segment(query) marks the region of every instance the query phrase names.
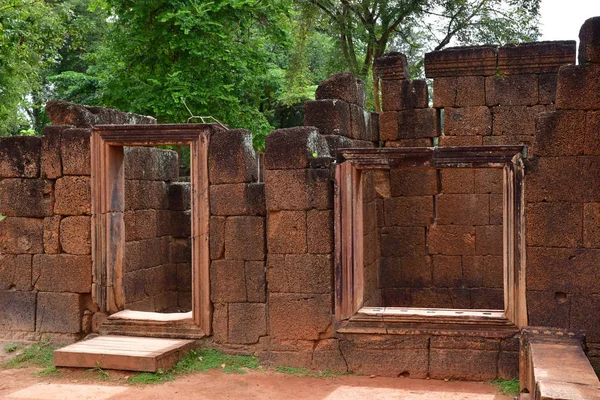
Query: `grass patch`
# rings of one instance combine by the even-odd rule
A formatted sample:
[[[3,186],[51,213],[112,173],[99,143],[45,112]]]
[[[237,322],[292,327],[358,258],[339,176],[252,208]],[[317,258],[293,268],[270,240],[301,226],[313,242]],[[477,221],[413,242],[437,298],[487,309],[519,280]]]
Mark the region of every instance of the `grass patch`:
[[[162,383],[174,380],[175,376],[199,372],[205,372],[212,369],[220,369],[226,373],[244,374],[249,369],[257,369],[259,366],[257,359],[251,356],[237,356],[227,355],[215,349],[203,349],[201,350],[191,350],[169,371],[159,371],[155,373],[144,373],[138,374],[129,379],[129,383],[144,385]]]
[[[48,340],[43,340],[33,344],[31,346],[24,349],[22,354],[18,355],[9,361],[1,365],[6,368],[22,368],[30,366],[36,366],[44,368],[48,368],[53,367],[52,354],[55,348]]]
[[[95,367],[87,370],[88,373],[96,375],[96,378],[101,381],[106,381],[110,380],[110,376],[107,372],[103,370],[98,362],[97,362]]]
[[[3,348],[6,353],[12,353],[21,348],[22,347],[17,344],[9,344]]]
[[[310,370],[306,368],[297,368],[286,366],[279,366],[275,368],[275,371],[280,373],[285,374],[301,377],[329,378],[348,374],[347,372],[343,372],[337,371],[327,370],[316,372]]]
[[[60,376],[60,371],[53,365],[45,368],[35,373],[36,376],[43,377],[55,377]]]
[[[519,381],[516,377],[510,380],[506,380],[499,378],[489,382],[493,385],[497,387],[500,392],[504,395],[514,396],[518,395],[520,391],[520,386]]]

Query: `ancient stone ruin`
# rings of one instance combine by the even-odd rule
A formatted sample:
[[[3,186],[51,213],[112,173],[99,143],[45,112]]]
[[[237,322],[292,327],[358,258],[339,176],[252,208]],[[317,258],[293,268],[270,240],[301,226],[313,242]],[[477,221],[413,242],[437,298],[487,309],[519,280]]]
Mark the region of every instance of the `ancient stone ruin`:
[[[433,100],[425,80],[410,80],[405,56],[393,52],[377,60],[375,72],[381,80],[383,112],[366,112],[364,85],[350,74],[338,74],[322,82],[313,101],[305,102],[305,126],[273,131],[267,138],[263,166],[252,147],[251,132],[207,124],[157,125],[153,118],[59,102],[47,106],[52,123],[41,137],[0,137],[0,144],[0,248],[0,337],[34,339],[50,333],[56,340],[73,341],[92,333],[199,339],[227,351],[258,355],[262,363],[399,377],[476,380],[521,377],[522,390],[551,398],[564,389],[597,398],[598,382],[591,367],[600,368],[600,138],[600,18],[592,18],[581,27],[578,65],[575,41],[453,48],[425,55],[425,75],[433,81]],[[190,178],[180,177],[178,153],[153,147],[168,144],[190,145],[192,157]],[[167,318],[135,311],[180,315]],[[547,356],[559,352],[561,363]]]

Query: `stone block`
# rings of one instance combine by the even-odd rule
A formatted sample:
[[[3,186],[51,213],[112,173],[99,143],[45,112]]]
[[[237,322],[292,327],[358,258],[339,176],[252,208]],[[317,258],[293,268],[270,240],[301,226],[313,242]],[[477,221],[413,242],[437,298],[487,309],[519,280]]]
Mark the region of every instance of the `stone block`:
[[[36,254],[43,253],[44,249],[43,244],[43,220],[32,218],[7,217],[0,222],[0,249],[0,254]]]
[[[61,215],[89,215],[91,207],[91,191],[90,178],[82,176],[67,176],[57,180],[55,184],[55,192],[54,213]]]
[[[169,244],[169,254],[172,262],[177,263],[184,263],[191,262],[191,240],[186,238],[187,239],[173,239]]]
[[[36,331],[47,333],[79,333],[81,330],[81,319],[83,312],[80,301],[80,295],[73,293],[46,293],[42,292],[38,294],[36,318]]]
[[[586,20],[579,30],[579,51],[578,58],[579,64],[585,64],[589,63],[600,64],[600,17],[594,17]],[[574,65],[574,61],[570,63]]]
[[[127,272],[147,268],[169,263],[170,245],[170,241],[168,237],[162,238],[154,238],[131,242],[126,242],[125,246],[124,263],[124,270]],[[175,262],[185,262],[188,260],[171,260]]]
[[[593,294],[586,294],[584,295],[578,295],[573,297],[571,302],[570,327],[584,330],[586,333],[587,340],[592,343],[596,343],[600,341],[600,326],[597,322],[597,316],[600,311],[600,296]]]
[[[398,139],[399,126],[398,125],[398,112],[394,111],[384,111],[379,115],[380,135],[380,139],[383,141],[392,141]]]
[[[248,302],[253,303],[266,303],[266,273],[264,263],[263,261],[246,261],[245,264],[246,289]]]
[[[479,135],[483,136],[490,135],[492,130],[492,120],[490,110],[487,106],[477,106],[479,107],[456,108],[446,108],[444,111],[444,135],[449,136],[464,136]]]
[[[386,227],[381,229],[381,255],[385,257],[393,256],[416,255],[426,255],[425,238],[425,227]]]
[[[345,136],[335,135],[322,135],[326,140],[328,144],[330,151],[331,155],[335,157],[336,153],[338,149],[347,148],[353,147],[353,140]]]
[[[471,308],[475,309],[498,310],[504,310],[504,290],[499,288],[474,288],[470,289],[471,301]]]
[[[501,225],[503,222],[504,203],[504,199],[502,194],[490,194],[490,225]]]
[[[365,111],[365,115],[368,116],[367,136],[367,140],[373,141],[374,142],[378,142],[380,139],[380,122],[379,124],[380,117],[380,113],[372,112]],[[332,152],[332,156],[334,156],[333,150],[329,150]]]
[[[253,147],[252,134],[249,130],[239,130],[228,130],[211,136],[208,158],[209,178],[211,184],[236,183],[243,183],[257,181],[258,173],[257,157]]]
[[[475,193],[496,194],[503,194],[503,170],[496,168],[478,168],[474,170]]]
[[[348,367],[344,359],[339,346],[339,339],[325,339],[317,342],[314,350],[312,362],[312,368],[318,370],[323,371],[325,370],[330,371],[347,372]]]
[[[600,248],[600,203],[588,203],[584,204],[583,215],[583,242],[585,247],[590,248]]]
[[[37,293],[28,291],[14,291],[0,291],[0,327],[4,331],[19,331],[32,332],[35,330],[36,308],[36,301]]]
[[[156,124],[156,119],[152,117],[131,113],[127,113],[112,109],[80,105],[60,100],[58,101],[51,101],[46,104],[45,111],[53,125],[73,125],[79,127],[90,128],[95,125],[108,124],[116,124],[120,125],[129,124]]]
[[[364,109],[354,104],[350,104],[350,137],[357,140],[370,140],[367,133],[368,123],[368,115],[365,115]]]
[[[296,368],[311,368],[312,362],[314,343],[313,341],[297,340],[280,340],[270,337],[261,340],[261,345],[264,349],[259,352],[259,360],[262,365],[279,366],[286,366]]]
[[[179,176],[179,158],[177,152],[173,150],[167,150],[150,147],[126,147],[124,151],[125,179],[134,180],[176,181]]]
[[[32,255],[18,255],[6,254],[4,255],[0,255],[0,290],[13,290],[26,291],[31,290],[32,260]]]
[[[543,74],[538,76],[539,84],[539,96],[538,103],[546,105],[555,103],[556,98],[557,84],[558,78],[557,74],[552,73],[550,74]]]
[[[390,181],[391,193],[393,197],[402,196],[417,196],[434,195],[438,193],[438,186],[437,171],[432,169],[421,169],[406,170],[392,169],[390,172]]]
[[[75,254],[82,255],[91,254],[91,221],[89,216],[70,216],[62,219],[60,223],[60,241],[63,251],[69,254]]]
[[[304,102],[304,125],[317,128],[319,133],[323,135],[338,135],[346,137],[351,137],[350,112],[350,105],[344,101],[338,100],[316,100]],[[277,148],[272,151],[279,151]]]
[[[527,224],[526,229],[528,246],[565,247],[580,247],[583,242],[582,238],[583,226],[583,205],[574,203],[532,203],[528,204],[526,209],[527,219]]]
[[[429,247],[430,254],[459,255],[475,255],[475,227],[468,226],[440,225],[430,226],[428,233]]]
[[[475,381],[489,381],[498,377],[497,365],[498,351],[488,350],[456,349],[431,349],[430,354],[430,358],[429,377],[433,379],[451,379]]]
[[[416,108],[427,108],[429,99],[426,81],[422,80],[384,80],[381,82],[382,102],[382,107],[383,111],[397,111]]]
[[[550,287],[548,291],[537,291],[527,290],[527,302],[529,322],[532,326],[545,326],[561,328],[569,328],[569,313],[571,306],[571,295],[562,292],[563,296],[557,297],[555,293]]]
[[[360,80],[355,78],[351,72],[345,72],[333,75],[326,79],[320,82],[316,90],[315,97],[317,100],[328,99],[337,99],[352,104],[364,107],[364,101],[365,97],[364,90],[364,84]]]
[[[595,201],[596,191],[589,183],[595,180],[587,180],[591,178],[585,168],[591,166],[586,164],[585,160],[575,157],[545,157],[532,160],[528,163],[527,192],[527,201],[532,202],[553,201],[582,202]]]
[[[374,64],[374,75],[383,80],[398,80],[409,79],[408,63],[405,55],[397,52],[391,52],[375,59]]]
[[[430,53],[426,53],[424,64],[426,77],[429,78],[471,76],[493,76],[496,72],[496,47],[487,45],[485,46],[456,47]]]
[[[321,334],[329,329],[332,322],[332,301],[331,294],[307,294],[295,293],[291,294],[281,293],[271,293],[269,296],[269,317],[270,321],[269,332],[272,338],[283,339],[306,340],[318,340]]]
[[[33,256],[32,276],[34,289],[40,291],[57,292],[88,293],[91,291],[92,271],[92,261],[90,256],[82,255],[56,254],[56,255],[39,254]]]
[[[301,169],[310,167],[316,158],[326,157],[330,157],[329,149],[326,141],[315,127],[309,126],[303,127],[288,128],[272,131],[266,138],[265,167],[267,170],[282,169]]]
[[[265,259],[265,222],[263,217],[244,216],[228,217],[225,226],[225,258],[233,260],[239,260],[256,261]]]
[[[600,112],[593,112],[591,111],[586,113],[586,125],[585,129],[584,150],[584,155],[600,155]]]
[[[385,335],[378,340],[373,340],[372,335],[362,338],[356,337],[343,338],[340,342],[340,348],[348,366],[348,370],[356,374],[392,377],[396,378],[400,376],[421,379],[427,378],[428,370],[428,338],[424,336],[409,336]]]
[[[191,291],[192,287],[192,270],[191,263],[179,263],[177,264],[173,264],[175,269],[176,269],[176,273],[177,291],[182,292],[187,292]]]
[[[210,272],[211,282],[211,301],[225,303],[242,302],[246,302],[247,296],[245,278],[245,268],[243,260],[216,260],[211,262]]]
[[[497,107],[492,107],[492,114],[493,126],[492,135],[513,137],[517,136],[533,136],[536,132],[536,118],[541,114],[546,112],[546,106],[538,105],[530,107],[524,106],[506,106],[502,105]]]
[[[433,285],[437,287],[460,287],[462,284],[462,260],[460,256],[433,255]]]
[[[125,180],[125,210],[148,210],[146,209],[163,210],[168,209],[168,184],[163,181],[135,180]]]
[[[158,233],[159,220],[157,210],[139,210],[137,211],[128,211],[124,213],[125,233],[125,239],[127,242],[155,238]],[[171,230],[169,225],[167,231]]]
[[[438,138],[438,144],[440,147],[449,146],[478,146],[483,145],[483,136],[442,136]]]
[[[485,226],[476,226],[476,255],[503,255],[503,227],[500,225],[487,225]]]
[[[219,259],[224,257],[225,247],[225,217],[217,217],[211,216],[209,224],[209,237],[210,259],[213,260]]]
[[[583,111],[554,111],[556,112],[545,113],[540,115],[537,121],[537,128],[535,144],[535,152],[536,156],[570,156],[583,155],[585,150],[586,128],[586,113]]]
[[[264,184],[249,184],[241,183],[235,184],[210,185],[210,201],[211,215],[231,216],[236,215],[264,215],[265,209]]]
[[[40,168],[40,174],[42,178],[55,179],[62,176],[62,165],[60,149],[61,136],[61,132],[66,129],[73,128],[73,126],[46,126],[43,130],[43,134],[41,147]]]
[[[5,216],[24,217],[47,217],[53,215],[54,197],[53,189],[51,181],[38,179],[28,179],[10,178],[0,180],[0,214]]]
[[[306,213],[307,237],[307,249],[308,253],[319,254],[330,254],[333,250],[333,212],[330,210],[313,210]]]
[[[398,123],[399,129],[398,136],[400,139],[411,138],[421,138],[438,137],[438,120],[436,110],[432,108],[425,108],[423,109],[418,109],[399,111],[398,116]]]
[[[575,41],[549,41],[545,42],[540,42],[513,44],[506,45],[498,49],[498,73],[502,75],[556,73],[561,65],[570,64],[575,63],[575,59],[576,45]]]
[[[324,169],[314,170],[310,169],[308,170],[269,170],[265,171],[265,188],[266,208],[268,211],[289,210],[309,210],[313,208],[323,210],[333,208],[333,187],[328,169]]]
[[[433,147],[433,138],[422,138],[418,139],[400,139],[393,141],[389,141],[385,142],[385,147]]]
[[[229,304],[225,303],[213,303],[212,330],[212,334],[213,340],[217,343],[228,343],[228,310]]]
[[[425,226],[429,225],[433,222],[434,214],[433,196],[410,196],[408,197],[397,197],[384,199],[385,226]]]
[[[483,256],[477,255],[475,256],[463,256],[463,277],[465,286],[472,287],[501,288],[503,287],[504,266],[503,265],[503,256],[487,256],[489,255]]]
[[[600,65],[594,64],[587,64],[583,65],[567,65],[560,68],[559,73],[556,98],[556,110],[566,109],[585,110],[600,110]]]
[[[90,141],[91,129],[72,128],[63,130],[60,135],[60,150],[63,175],[91,175],[91,164]]]
[[[527,75],[491,76],[486,77],[485,87],[486,93],[486,105],[491,106],[514,106],[518,105],[523,106],[537,105],[539,97],[538,86],[539,84],[537,75],[525,74]]]
[[[459,168],[455,169],[445,168],[441,170],[441,191],[446,194],[455,193],[469,194],[474,193],[475,170],[468,168]]]
[[[379,285],[384,288],[410,287],[415,288],[430,286],[432,281],[432,269],[431,258],[427,256],[417,255],[408,255],[397,257],[385,257],[381,259],[381,267],[379,279]],[[386,306],[389,303],[385,302]]]
[[[269,253],[290,254],[301,254],[307,252],[307,220],[305,212],[297,211],[282,211],[278,212],[269,212],[267,223],[267,247]]]
[[[267,335],[266,310],[265,304],[251,303],[231,303],[229,307],[228,342],[239,344],[250,344],[257,343],[260,337]]]
[[[444,78],[440,77],[433,80],[433,108],[439,108],[454,107],[457,93],[457,77],[450,77]],[[483,96],[485,96],[485,92],[483,92]]]
[[[173,210],[182,211],[191,209],[191,184],[188,182],[173,182],[168,185],[168,209]]]
[[[438,195],[438,204],[437,223],[441,225],[487,225],[489,222],[489,196],[485,194],[444,194]]]
[[[60,223],[61,217],[59,216],[50,217],[44,218],[43,223],[43,233],[44,253],[49,254],[56,254],[61,252],[59,234],[60,228]]]
[[[191,211],[170,211],[170,232],[173,237],[182,238],[186,238],[191,237]]]
[[[333,263],[330,255],[310,254],[297,254],[277,255],[268,256],[267,271],[267,279],[269,283],[269,289],[270,293],[282,292],[287,293],[330,293],[332,290]]]
[[[33,136],[20,136],[16,137],[0,137],[0,179],[5,178],[35,178],[39,177],[40,171],[40,158],[42,146],[42,142],[41,138]]]

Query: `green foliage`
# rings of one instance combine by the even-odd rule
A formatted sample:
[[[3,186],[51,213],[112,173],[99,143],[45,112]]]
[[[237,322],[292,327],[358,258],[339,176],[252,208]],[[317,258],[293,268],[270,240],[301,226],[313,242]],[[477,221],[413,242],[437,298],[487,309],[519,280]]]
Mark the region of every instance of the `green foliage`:
[[[503,395],[514,396],[518,395],[520,391],[520,386],[519,381],[516,377],[510,380],[506,380],[499,378],[490,382],[490,384],[496,386]]]
[[[35,373],[36,376],[45,377],[55,377],[60,376],[60,371],[53,365],[50,366],[45,368]]]
[[[129,380],[129,384],[136,385],[146,385],[159,384],[174,380],[175,378],[172,372],[165,372],[160,370],[155,373],[141,373],[134,376]]]
[[[108,373],[102,369],[99,362],[97,362],[95,367],[87,370],[87,372],[97,376],[95,378],[101,381],[106,381],[110,379],[110,377],[109,373]]]
[[[6,217],[6,216],[0,214],[0,221],[4,220]]]
[[[14,352],[19,349],[21,348],[21,346],[17,344],[7,344],[9,345],[5,346],[4,350],[6,353],[10,353]]]
[[[306,368],[298,368],[286,366],[279,366],[275,368],[275,371],[281,373],[291,375],[298,377],[303,377],[326,378],[332,378],[337,376],[346,375],[349,373],[337,371],[327,370],[316,372],[310,370]]]
[[[53,366],[52,355],[55,348],[50,342],[45,339],[35,343],[24,349],[22,354],[18,355],[4,364],[3,367],[8,368],[22,368],[30,366],[36,366],[44,368],[49,368]]]

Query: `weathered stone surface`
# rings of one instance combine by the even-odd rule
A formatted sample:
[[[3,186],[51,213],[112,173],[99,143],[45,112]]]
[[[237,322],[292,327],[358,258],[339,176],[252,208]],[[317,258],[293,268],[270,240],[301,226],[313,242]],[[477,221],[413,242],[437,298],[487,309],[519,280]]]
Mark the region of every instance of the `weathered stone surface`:
[[[475,254],[475,228],[470,226],[436,225],[430,227],[428,234],[429,242],[429,250],[430,254],[461,255],[471,255]]]
[[[586,20],[580,29],[579,34],[580,43],[578,57],[579,64],[595,63],[596,64],[600,63],[600,17],[594,17]],[[570,63],[574,65],[574,61]]]
[[[268,216],[267,224],[267,245],[269,253],[290,254],[301,254],[307,252],[307,228],[306,213],[299,211],[282,211],[278,212],[270,212]]]
[[[459,287],[462,283],[462,263],[461,256],[433,255],[433,284],[437,287]]]
[[[394,377],[404,376],[414,378],[426,378],[428,371],[428,338],[424,336],[408,336],[386,335],[378,340],[373,340],[372,336],[363,338],[347,335],[340,342],[340,348],[348,366],[348,370],[358,374],[367,374]]]
[[[584,204],[583,217],[583,242],[585,247],[592,248],[600,248],[600,203],[588,203]]]
[[[156,118],[130,113],[125,113],[117,110],[98,107],[93,107],[71,103],[64,101],[51,101],[46,104],[45,110],[50,120],[53,125],[72,125],[86,128],[101,124],[156,124]]]
[[[385,226],[425,226],[430,225],[433,221],[434,212],[433,209],[434,205],[432,196],[412,196],[408,197],[397,197],[384,199]]]
[[[155,267],[162,264],[167,264],[169,260],[170,245],[168,237],[154,238],[130,242],[125,243],[124,270],[127,272],[146,268]],[[185,262],[188,260],[176,260],[172,256],[173,262]]]
[[[600,110],[600,65],[596,64],[588,64],[584,65],[570,65],[561,67],[559,71],[556,100],[556,109],[596,110]]]
[[[415,255],[408,255],[397,257],[385,257],[381,259],[380,285],[385,288],[409,287],[418,288],[431,285],[432,279],[432,270],[431,259],[429,256]],[[384,304],[392,306],[393,303],[388,303],[386,299]],[[405,305],[410,305],[410,297],[408,297],[408,301]]]
[[[29,179],[9,178],[0,181],[0,214],[5,216],[24,217],[45,217],[53,215],[54,195],[51,181],[36,179]]]
[[[571,327],[585,330],[588,341],[597,343],[600,339],[600,326],[597,322],[597,317],[600,312],[600,296],[593,294],[586,294],[582,295],[578,295],[573,297],[571,305],[570,326]]]
[[[478,168],[474,170],[475,193],[498,194],[503,194],[503,170],[496,168]]]
[[[396,111],[417,108],[427,108],[429,99],[426,81],[422,80],[383,80],[381,84],[382,98],[382,107],[383,111]]]
[[[582,245],[583,217],[583,208],[582,204],[570,203],[532,203],[527,205],[527,225],[526,229],[528,246],[565,247],[578,247]]]
[[[408,63],[405,55],[397,52],[390,52],[381,57],[376,58],[374,62],[374,74],[383,80],[396,80],[409,79]]]
[[[353,140],[345,136],[335,135],[322,135],[326,140],[328,144],[330,150],[330,154],[335,157],[336,152],[338,149],[345,148],[353,147]]]
[[[266,312],[266,308],[265,304],[251,303],[233,303],[229,305],[229,327],[228,338],[230,343],[245,344],[257,343],[260,337],[267,335]]]
[[[548,326],[560,328],[569,328],[569,313],[571,306],[571,296],[565,293],[559,299],[556,295],[555,291],[537,291],[527,290],[527,303],[529,318],[529,323],[533,326]]]
[[[444,114],[444,135],[451,136],[490,135],[492,130],[492,119],[490,109],[484,106],[477,107],[457,108],[446,108]]]
[[[556,101],[557,82],[558,78],[557,74],[552,73],[548,74],[539,75],[538,79],[539,81],[539,95],[538,104],[552,104]]]
[[[538,103],[538,80],[537,75],[525,74],[527,75],[492,76],[488,76],[485,83],[486,91],[486,105],[491,106],[495,106],[499,105],[506,106],[518,105],[529,106],[534,105]]]
[[[400,139],[407,138],[421,138],[434,137],[438,136],[438,120],[435,109],[431,108],[426,108],[422,109],[406,110],[398,112],[398,123],[399,129],[398,136]]]
[[[124,152],[125,174],[125,179],[136,180],[148,180],[175,181],[179,176],[179,161],[177,152],[172,150],[166,150],[150,147],[125,147]]]
[[[330,155],[326,140],[322,137],[316,128],[308,126],[304,127],[286,128],[273,131],[266,137],[265,168],[269,170],[278,169],[300,169],[310,167],[316,158],[329,157]]]
[[[483,145],[491,145],[495,146],[500,145],[504,146],[509,145],[526,145],[531,153],[534,153],[533,144],[534,140],[534,136],[488,136],[482,138]]]
[[[60,228],[60,223],[61,217],[59,216],[50,217],[44,218],[43,223],[43,233],[44,253],[49,254],[56,254],[61,251],[59,234]]]
[[[263,217],[241,216],[227,218],[225,226],[225,257],[229,259],[253,261],[265,260],[265,222]]]
[[[309,210],[314,208],[322,210],[333,208],[332,197],[333,192],[330,177],[330,173],[328,169],[322,169],[314,170],[311,169],[307,170],[269,170],[265,171],[265,188],[266,208],[268,211],[281,210]]]
[[[280,339],[293,339],[314,340],[318,339],[320,334],[326,331],[329,327],[332,321],[331,311],[332,307],[332,303],[331,294],[300,294],[270,293],[269,300],[270,335],[275,338]]]
[[[58,179],[55,184],[55,192],[54,213],[61,215],[89,215],[91,207],[91,191],[90,178],[81,176],[69,176]]]
[[[42,292],[38,294],[37,302],[36,323],[36,331],[40,332],[73,333],[79,333],[81,330],[81,318],[83,311],[81,307],[79,294],[71,293],[46,293]]]
[[[176,269],[176,273],[177,291],[182,292],[187,292],[191,291],[192,287],[192,270],[191,263],[179,263],[177,264],[173,264],[175,269]]]
[[[434,82],[434,93],[433,104],[434,108],[461,107],[472,107],[485,105],[485,78],[482,76],[465,76],[461,77],[435,78]]]
[[[314,101],[306,101],[304,104],[304,125],[316,127],[321,135],[340,135],[346,137],[351,137],[350,114],[350,107],[348,103],[340,100],[316,100]]]
[[[91,164],[90,141],[91,129],[73,129],[65,129],[60,134],[60,150],[62,167],[64,175],[91,175]]]
[[[596,190],[589,185],[589,176],[585,168],[590,166],[583,159],[575,157],[542,157],[528,162],[527,199],[530,202],[553,201],[579,202],[590,201],[595,201],[595,194]]]
[[[493,76],[496,72],[496,48],[492,46],[475,46],[471,47],[456,47],[425,54],[425,73],[427,78],[473,76]]]
[[[557,111],[541,114],[538,118],[535,145],[535,152],[536,156],[568,156],[583,155],[585,150],[586,128],[586,113],[583,111]]]
[[[299,254],[277,255],[275,254],[268,257],[267,270],[267,279],[269,283],[269,292],[274,293],[278,292],[291,293],[297,292],[304,293],[327,293],[331,292],[332,273],[333,265],[331,255],[307,254]]]
[[[0,254],[38,254],[43,252],[43,219],[7,217],[0,222]]]
[[[8,254],[4,255],[0,255],[0,290],[17,290],[26,291],[31,290],[31,279],[32,259],[32,255],[13,255]]]
[[[0,137],[0,178],[38,178],[40,171],[40,160],[42,139],[38,137],[18,137]]]
[[[438,144],[440,147],[447,146],[478,146],[483,145],[483,139],[486,139],[481,136],[442,136],[438,138]]]
[[[354,104],[350,104],[350,129],[350,137],[357,140],[371,140],[368,136],[367,130],[368,126],[368,113],[365,113],[364,109]]]
[[[249,184],[241,183],[236,184],[210,185],[210,203],[211,215],[231,216],[236,215],[265,215],[265,206],[264,183],[253,183]]]
[[[42,178],[55,179],[62,176],[61,145],[61,134],[63,130],[73,128],[73,126],[64,126],[59,125],[55,126],[46,126],[43,130],[43,134],[41,147],[40,168],[40,174]]]
[[[278,366],[283,365],[298,368],[310,368],[312,364],[312,358],[313,354],[314,342],[305,340],[281,340],[271,337],[265,338],[262,347],[266,348],[259,353],[259,361],[264,365]]]
[[[247,130],[228,130],[212,135],[209,146],[208,162],[210,184],[236,183],[253,182],[257,180],[258,174],[257,157],[253,147],[252,138],[252,133]]]
[[[467,194],[474,193],[474,182],[475,170],[467,168],[450,169],[446,168],[441,170],[441,187],[443,193],[460,193]]]
[[[141,210],[150,209],[159,210],[168,208],[168,186],[166,182],[162,181],[130,180],[125,180],[125,210]]]
[[[312,369],[344,372],[348,370],[348,367],[339,348],[339,339],[325,339],[318,341],[315,347],[313,355],[312,364]]]
[[[462,256],[463,266],[463,282],[466,287],[478,287],[499,288],[503,287],[503,256],[483,256],[478,255],[474,256]]]
[[[575,63],[576,44],[575,41],[549,41],[545,42],[540,42],[512,44],[498,48],[498,72],[500,75],[523,74],[531,74],[556,73],[561,65],[570,64]]]
[[[21,331],[32,332],[35,330],[36,306],[36,293],[27,291],[0,291],[0,328],[9,331]]]
[[[335,74],[320,82],[315,94],[315,98],[318,100],[327,99],[338,99],[348,103],[364,107],[364,101],[365,97],[364,90],[364,84],[359,79],[355,78],[353,74],[349,72]]]
[[[191,236],[191,211],[171,211],[170,214],[171,236],[179,238],[187,238]]]
[[[83,255],[91,253],[91,220],[89,216],[70,216],[62,219],[60,223],[60,241],[62,248],[66,253]]]
[[[333,250],[333,212],[330,210],[313,210],[306,213],[307,235],[307,249],[309,253],[318,254],[330,254]]]
[[[211,301],[216,302],[246,302],[247,298],[245,279],[244,260],[217,260],[211,262],[211,268],[210,272],[211,278]]]
[[[586,125],[585,129],[584,150],[584,154],[589,155],[600,155],[600,112],[590,111],[586,113]]]
[[[425,227],[386,227],[381,229],[381,255],[385,257],[392,256],[415,255],[425,255]]]
[[[82,255],[59,254],[55,255],[38,254],[33,256],[33,285],[35,289],[41,291],[58,292],[89,293],[91,289],[92,264],[90,256]]]
[[[248,302],[253,303],[262,303],[266,302],[266,273],[264,263],[263,261],[246,261],[245,264],[246,289]]]
[[[490,350],[454,349],[439,349],[435,348],[430,350],[429,373],[429,377],[435,379],[454,379],[474,381],[488,381],[497,378],[497,365],[498,351]]]
[[[441,225],[487,225],[489,222],[489,196],[484,194],[444,194],[438,195],[438,207],[437,222]]]
[[[398,139],[399,126],[398,125],[398,112],[394,111],[384,111],[379,115],[380,135],[380,139],[383,141],[392,141]]]
[[[503,223],[504,201],[503,194],[490,194],[490,225],[500,225]]]
[[[213,340],[217,343],[226,343],[228,340],[228,310],[229,304],[225,303],[213,303],[212,333]]]
[[[487,225],[485,226],[476,226],[476,255],[503,255],[503,227],[500,225]]]
[[[125,239],[127,242],[153,238],[157,236],[158,230],[158,216],[156,210],[139,210],[137,211],[128,211],[124,213],[125,231]]]
[[[470,290],[471,304],[471,308],[476,309],[499,310],[504,310],[504,290],[499,288],[474,288]]]
[[[415,169],[411,170],[402,170],[394,169],[390,171],[390,181],[391,193],[393,197],[402,196],[417,196],[434,195],[438,193],[437,171],[432,169],[428,170],[419,170]]]
[[[168,185],[168,190],[169,210],[175,210],[182,211],[191,209],[191,184],[188,182],[173,182]]]
[[[211,216],[209,224],[209,240],[210,256],[211,260],[221,259],[224,255],[225,249],[225,217],[217,217]]]

